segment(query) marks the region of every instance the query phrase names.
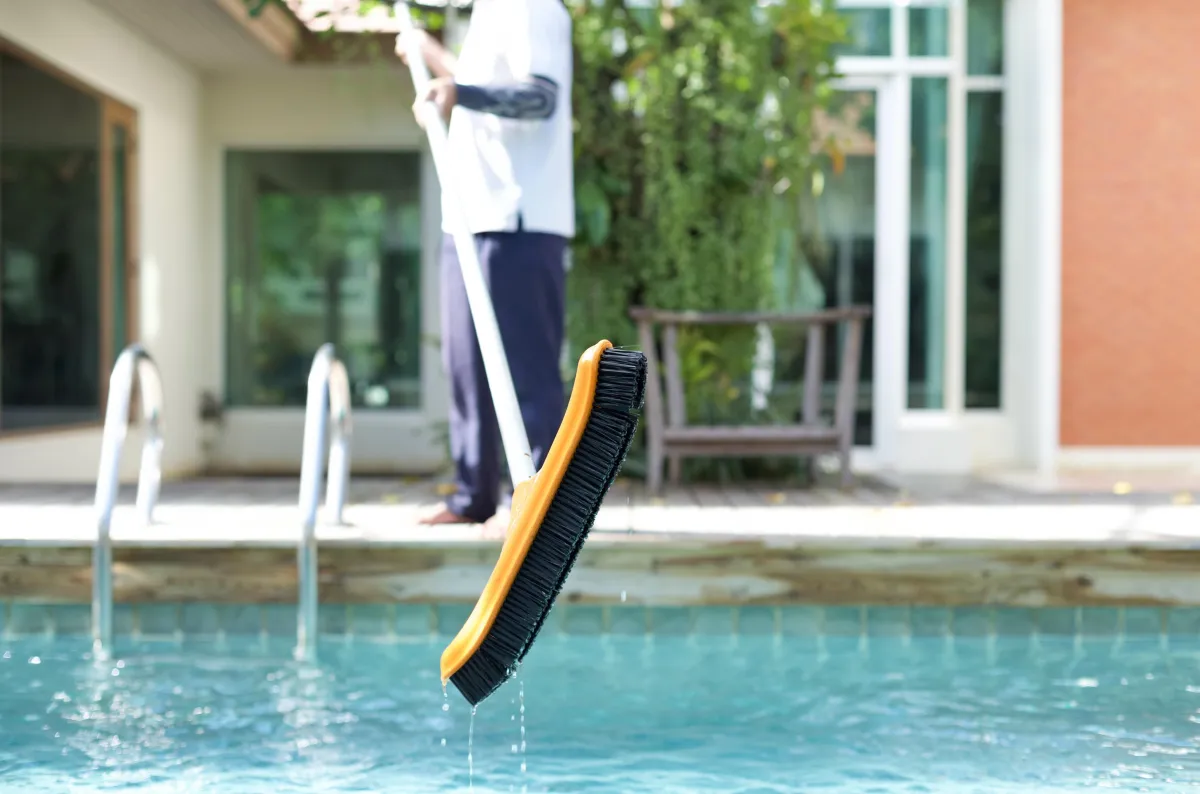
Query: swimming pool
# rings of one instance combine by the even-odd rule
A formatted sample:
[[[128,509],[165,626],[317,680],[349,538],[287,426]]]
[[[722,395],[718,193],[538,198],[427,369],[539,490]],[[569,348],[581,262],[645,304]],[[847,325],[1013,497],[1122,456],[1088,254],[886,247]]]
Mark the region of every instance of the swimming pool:
[[[1189,613],[1177,634],[1156,609],[1120,615],[1113,630],[1087,630],[1103,623],[1078,610],[1055,611],[1054,622],[1029,620],[1027,611],[970,610],[955,623],[941,610],[904,610],[902,622],[868,623],[868,610],[835,608],[812,624],[790,624],[774,613],[775,632],[704,631],[707,610],[692,610],[689,632],[625,634],[547,633],[536,645],[519,677],[478,708],[468,762],[469,709],[452,689],[445,702],[435,672],[446,637],[325,638],[318,665],[292,663],[288,639],[269,635],[123,642],[113,662],[93,664],[83,637],[21,636],[0,640],[0,792],[184,791],[289,792],[581,791],[590,792],[945,792],[1061,791],[1100,786],[1119,791],[1177,791],[1200,784],[1200,637]]]

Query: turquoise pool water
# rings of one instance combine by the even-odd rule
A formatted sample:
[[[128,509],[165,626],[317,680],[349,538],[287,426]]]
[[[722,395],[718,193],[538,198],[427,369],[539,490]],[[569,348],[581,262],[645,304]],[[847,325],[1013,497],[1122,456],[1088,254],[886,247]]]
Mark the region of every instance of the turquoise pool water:
[[[1102,787],[1118,791],[1178,792],[1200,784],[1200,635],[993,633],[970,636],[840,634],[581,636],[550,634],[539,640],[519,677],[478,708],[468,765],[469,710],[452,689],[446,711],[435,668],[446,637],[384,642],[340,639],[325,642],[316,666],[293,664],[285,638],[125,643],[112,663],[94,664],[81,637],[0,639],[0,791],[7,792],[441,792],[742,792],[1040,792]],[[521,753],[521,687],[524,691],[525,753]]]

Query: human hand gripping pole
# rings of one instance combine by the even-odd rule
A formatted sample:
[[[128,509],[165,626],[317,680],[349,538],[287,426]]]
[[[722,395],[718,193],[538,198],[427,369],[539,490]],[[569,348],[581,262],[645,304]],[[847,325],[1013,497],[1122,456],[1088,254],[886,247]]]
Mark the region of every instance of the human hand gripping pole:
[[[530,649],[563,586],[592,527],[604,497],[619,472],[635,434],[647,378],[647,358],[640,352],[614,348],[608,340],[600,340],[581,355],[563,420],[539,470],[535,471],[493,310],[464,211],[451,191],[446,203],[454,213],[452,229],[470,305],[514,483],[514,491],[505,541],[493,570],[469,618],[441,655],[442,683],[452,682],[472,705],[477,705],[509,679]],[[417,110],[422,113],[443,192],[463,189],[454,159],[448,151],[447,131],[437,108],[429,102]],[[430,81],[408,5],[402,0],[396,4],[402,27],[401,40],[419,97]]]
[[[496,317],[466,214],[456,192],[463,182],[457,178],[457,163],[450,152],[446,125],[434,102],[428,101],[420,109],[442,191],[447,197],[445,204],[454,209],[451,227],[487,379],[493,399],[508,467],[514,486],[533,477],[535,473],[531,450]],[[432,79],[416,36],[417,30],[407,3],[398,2],[402,40],[417,97],[421,97]]]

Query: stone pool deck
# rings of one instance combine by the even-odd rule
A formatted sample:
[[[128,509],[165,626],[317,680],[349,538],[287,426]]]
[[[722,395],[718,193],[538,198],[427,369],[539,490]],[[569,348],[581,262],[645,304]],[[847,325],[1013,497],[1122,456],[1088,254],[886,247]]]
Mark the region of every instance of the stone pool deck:
[[[567,603],[665,606],[847,604],[1062,606],[1200,605],[1200,510],[1185,483],[1163,488],[1035,488],[978,480],[889,483],[864,477],[856,491],[751,486],[678,488],[661,499],[649,498],[637,482],[616,483],[561,598]],[[125,602],[292,604],[297,596],[294,547],[299,531],[296,479],[209,479],[165,483],[155,525],[139,527],[132,509],[132,488],[124,492],[113,522],[116,599]],[[319,524],[322,599],[326,603],[468,603],[475,600],[495,561],[498,545],[475,527],[419,527],[415,516],[439,499],[436,481],[360,479],[353,482],[344,525]],[[0,599],[82,604],[90,599],[90,543],[95,531],[90,488],[70,486],[0,486]]]

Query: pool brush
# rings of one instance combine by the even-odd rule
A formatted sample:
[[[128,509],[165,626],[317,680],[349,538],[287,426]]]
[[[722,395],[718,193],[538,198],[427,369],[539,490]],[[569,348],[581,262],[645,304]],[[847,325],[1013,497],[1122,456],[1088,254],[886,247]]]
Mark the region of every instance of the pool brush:
[[[471,614],[441,656],[441,681],[452,683],[472,706],[479,704],[511,677],[529,651],[566,580],[591,529],[602,502],[625,459],[635,432],[647,377],[647,359],[641,352],[617,349],[607,340],[600,340],[582,354],[564,418],[540,469],[536,472],[494,311],[462,205],[453,199],[455,161],[449,152],[446,126],[434,103],[420,107],[440,184],[455,212],[452,228],[473,321],[493,399],[514,491],[507,530],[499,558]],[[415,36],[416,28],[406,1],[395,3],[401,27],[400,37],[418,97],[423,95],[430,76]]]

